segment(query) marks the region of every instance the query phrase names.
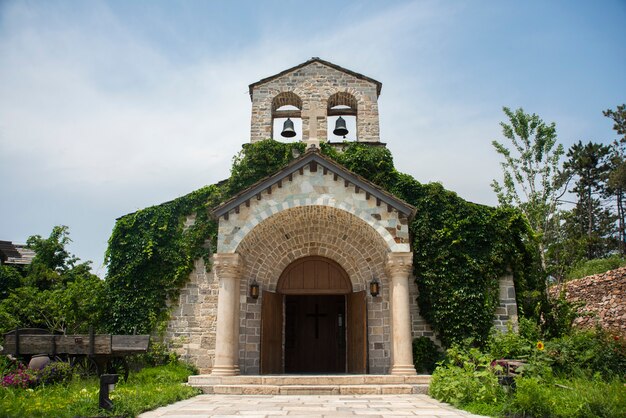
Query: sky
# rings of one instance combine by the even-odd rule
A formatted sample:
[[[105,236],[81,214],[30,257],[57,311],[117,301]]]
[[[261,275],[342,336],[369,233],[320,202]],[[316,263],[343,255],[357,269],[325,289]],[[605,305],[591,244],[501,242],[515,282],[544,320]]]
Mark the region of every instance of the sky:
[[[381,139],[393,153],[396,168],[424,183],[439,182],[468,201],[492,205],[498,204],[489,183],[502,177],[499,158],[490,142],[503,139],[499,123],[506,120],[502,106],[538,114],[544,121],[556,123],[558,139],[566,148],[579,140],[609,143],[617,137],[603,111],[626,102],[626,0],[582,1],[570,0],[538,1],[479,0],[419,1],[157,1],[0,1],[0,239],[24,244],[30,235],[48,236],[55,225],[68,225],[73,242],[68,249],[83,260],[92,260],[94,273],[105,276],[104,254],[116,217],[172,199],[228,177],[233,156],[248,142],[251,104],[247,86],[316,56],[384,83],[379,101]]]

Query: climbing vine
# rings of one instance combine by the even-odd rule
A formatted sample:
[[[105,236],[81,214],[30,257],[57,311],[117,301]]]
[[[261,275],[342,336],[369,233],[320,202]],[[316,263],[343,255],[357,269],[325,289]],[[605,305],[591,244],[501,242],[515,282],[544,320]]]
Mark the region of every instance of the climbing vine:
[[[498,300],[498,278],[509,269],[514,269],[518,293],[533,286],[525,267],[529,264],[527,246],[532,240],[526,223],[519,213],[513,210],[488,207],[467,202],[438,184],[421,184],[409,175],[399,173],[394,168],[392,155],[387,148],[360,143],[345,143],[341,152],[322,142],[321,151],[325,155],[416,207],[417,215],[410,225],[415,275],[419,290],[420,313],[427,319],[445,345],[469,336],[484,340],[488,334]],[[111,329],[117,332],[150,332],[168,318],[167,299],[176,297],[189,276],[195,259],[207,256],[216,247],[217,223],[207,215],[209,209],[282,168],[304,151],[304,143],[285,144],[270,140],[245,145],[234,159],[230,178],[216,185],[208,186],[172,201],[123,216],[116,223],[107,252],[108,273],[107,284],[111,301],[109,312]],[[185,229],[185,218],[194,215],[194,225]]]
[[[204,258],[207,269],[210,253],[216,248],[218,223],[210,217],[209,210],[221,202],[259,180],[281,169],[304,150],[304,144],[285,144],[274,141],[261,141],[253,144],[247,144],[234,159],[230,180],[205,187],[169,202],[143,209],[123,216],[117,220],[110,238],[105,258],[108,268],[106,282],[108,299],[107,322],[111,332],[128,333],[136,332],[149,333],[161,327],[169,317],[167,300],[175,299],[188,279],[196,259]],[[194,219],[193,224],[186,227],[185,222],[190,217]]]

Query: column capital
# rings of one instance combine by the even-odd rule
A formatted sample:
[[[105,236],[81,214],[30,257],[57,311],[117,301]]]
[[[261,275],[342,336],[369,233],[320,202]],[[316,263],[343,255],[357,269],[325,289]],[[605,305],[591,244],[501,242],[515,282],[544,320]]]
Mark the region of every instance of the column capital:
[[[407,277],[409,276],[412,270],[413,262],[413,256],[412,252],[398,252],[396,253],[388,253],[386,265],[386,271],[390,278],[396,275],[402,274]]]
[[[223,277],[236,278],[240,277],[241,273],[243,272],[243,268],[244,264],[243,257],[236,253],[216,253],[213,257],[213,266],[216,272],[218,277],[222,278]]]

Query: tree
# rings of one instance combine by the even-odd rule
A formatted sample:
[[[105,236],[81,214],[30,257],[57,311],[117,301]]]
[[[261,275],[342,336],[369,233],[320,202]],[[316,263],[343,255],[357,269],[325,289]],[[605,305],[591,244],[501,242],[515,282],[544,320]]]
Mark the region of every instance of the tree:
[[[603,111],[603,115],[610,118],[614,121],[613,129],[620,135],[623,137],[618,141],[623,144],[626,143],[626,104],[622,104],[617,106],[616,110],[608,109],[605,111]]]
[[[606,194],[606,186],[611,168],[610,160],[611,152],[611,146],[590,142],[584,145],[581,141],[571,146],[567,153],[568,158],[564,164],[564,174],[569,178],[575,179],[574,187],[570,190],[577,195],[577,202],[566,218],[565,228],[569,237],[573,241],[579,241],[582,245],[585,257],[589,259],[604,257],[610,249],[610,238],[614,231],[615,218],[604,205],[600,198]]]
[[[528,115],[520,108],[514,112],[505,106],[503,110],[509,119],[509,123],[501,123],[503,136],[511,142],[512,150],[497,141],[492,142],[495,149],[505,159],[501,164],[503,171],[503,183],[493,180],[492,185],[501,206],[515,206],[520,209],[528,221],[538,240],[538,248],[542,268],[546,270],[546,253],[547,243],[558,226],[553,218],[558,206],[558,200],[561,195],[562,179],[559,173],[560,159],[564,153],[562,145],[556,143],[556,128],[554,122],[547,126],[537,114]]]
[[[0,333],[18,327],[42,327],[51,330],[65,329],[69,332],[86,332],[90,324],[100,329],[104,328],[101,322],[104,297],[104,282],[90,272],[90,262],[79,263],[80,260],[68,252],[66,247],[70,241],[68,228],[64,226],[55,226],[47,239],[37,235],[29,237],[27,243],[36,253],[31,264],[21,273],[17,270],[3,268],[0,272],[0,278],[11,278],[11,286],[6,286],[6,293],[0,300]],[[19,281],[15,275],[16,271],[20,277]]]
[[[626,204],[624,194],[626,190],[626,161],[624,149],[626,145],[626,104],[618,105],[616,110],[607,109],[603,111],[603,115],[610,118],[614,121],[613,129],[622,137],[618,140],[614,141],[614,151],[611,159],[612,165],[612,170],[609,176],[607,194],[614,196],[616,204],[616,208],[618,223],[619,246],[622,254],[626,255]]]

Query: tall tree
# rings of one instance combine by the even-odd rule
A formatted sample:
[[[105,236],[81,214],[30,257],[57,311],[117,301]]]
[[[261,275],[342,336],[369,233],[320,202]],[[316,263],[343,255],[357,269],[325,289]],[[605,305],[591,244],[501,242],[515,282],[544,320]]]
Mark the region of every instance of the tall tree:
[[[557,226],[553,218],[558,206],[562,181],[559,171],[560,160],[564,153],[563,147],[556,142],[556,128],[554,123],[548,125],[536,114],[528,115],[520,108],[514,112],[505,106],[503,110],[510,123],[501,122],[503,136],[513,145],[511,149],[496,140],[492,142],[497,152],[505,158],[501,165],[503,169],[503,184],[495,180],[491,184],[501,205],[518,207],[524,214],[537,237],[542,267],[546,270],[546,244]]]
[[[610,160],[611,152],[611,146],[590,142],[584,144],[580,141],[571,146],[567,153],[567,159],[564,164],[564,173],[575,181],[573,187],[570,191],[576,195],[577,201],[566,221],[566,229],[571,239],[580,241],[583,245],[586,258],[591,259],[604,256],[611,247],[609,243],[614,230],[614,217],[604,205],[601,199],[606,193],[606,186],[611,168]]]
[[[603,115],[612,119],[614,123],[613,128],[621,137],[614,142],[614,152],[611,159],[612,163],[612,170],[609,176],[607,193],[615,198],[618,223],[618,232],[619,244],[622,254],[626,255],[626,201],[625,197],[626,189],[626,161],[624,149],[626,146],[626,104],[618,105],[616,110],[609,109],[603,111]]]

